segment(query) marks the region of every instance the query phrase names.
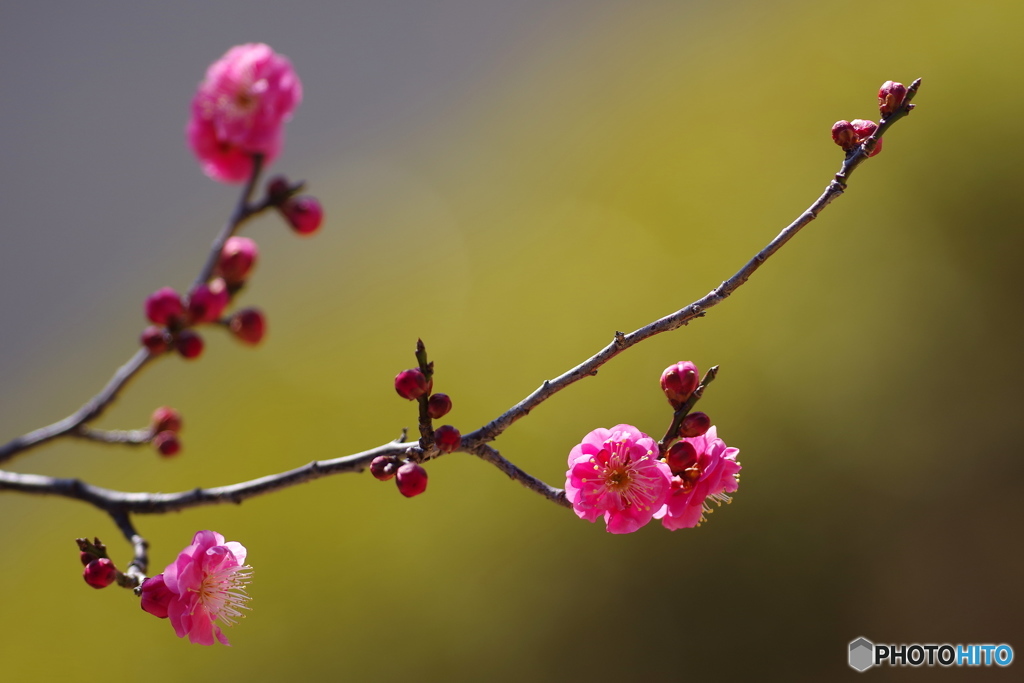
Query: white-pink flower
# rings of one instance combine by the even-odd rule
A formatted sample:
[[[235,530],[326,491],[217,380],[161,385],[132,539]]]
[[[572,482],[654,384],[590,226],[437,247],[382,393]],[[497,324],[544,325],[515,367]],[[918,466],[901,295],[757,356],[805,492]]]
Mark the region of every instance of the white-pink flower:
[[[147,579],[141,586],[141,605],[144,610],[160,618],[169,618],[178,637],[188,637],[191,643],[213,646],[215,638],[224,645],[230,645],[216,622],[231,625],[244,616],[242,610],[249,610],[246,589],[252,575],[252,568],[245,564],[246,549],[238,542],[226,542],[221,534],[211,531],[198,531],[191,544],[180,553],[175,561],[167,566],[162,574]]]
[[[191,115],[186,130],[188,142],[209,176],[223,182],[241,182],[247,179],[252,170],[252,154],[263,154],[265,164],[272,162],[280,152],[284,137],[284,125],[302,99],[302,85],[288,58],[275,52],[266,44],[246,44],[234,47],[210,66],[193,99]]]
[[[727,446],[717,435],[716,427],[712,425],[704,435],[679,440],[693,446],[691,461],[680,463],[673,470],[671,493],[666,503],[654,516],[662,521],[664,527],[671,530],[698,526],[712,510],[707,501],[713,501],[718,504],[731,502],[730,494],[738,489],[738,476],[741,466],[736,460],[739,449]]]
[[[566,495],[578,517],[593,522],[603,515],[609,533],[630,533],[647,524],[666,501],[670,491],[671,472],[668,465],[658,459],[658,447],[653,439],[631,425],[621,424],[609,429],[596,429],[585,436],[583,440],[570,451],[565,486]]]

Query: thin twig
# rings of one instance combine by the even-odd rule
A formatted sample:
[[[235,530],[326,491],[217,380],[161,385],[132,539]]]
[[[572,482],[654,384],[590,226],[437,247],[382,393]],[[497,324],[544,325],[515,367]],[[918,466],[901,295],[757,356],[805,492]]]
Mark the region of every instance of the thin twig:
[[[819,198],[794,221],[780,232],[771,242],[730,278],[705,296],[673,313],[625,335],[617,331],[612,342],[596,354],[553,380],[547,380],[531,394],[494,420],[466,436],[472,443],[493,441],[516,421],[527,415],[536,407],[559,391],[584,378],[595,375],[602,366],[627,349],[657,334],[674,330],[705,314],[708,309],[723,301],[750,278],[756,270],[804,227],[818,216],[821,211],[845,191],[847,182],[852,172],[869,156],[866,147],[877,139],[873,135],[844,160],[842,167]],[[911,110],[910,102],[921,82],[917,78],[909,88],[903,105],[886,119],[876,133],[877,137]]]
[[[62,420],[19,437],[0,447],[0,463],[12,459],[15,455],[59,437],[68,435],[85,423],[98,417],[114,400],[129,380],[137,374],[153,357],[146,349],[142,348],[137,351],[130,360],[118,369],[102,390],[74,413]]]
[[[140,445],[145,445],[152,441],[154,434],[151,428],[131,430],[106,430],[93,428],[86,425],[81,425],[76,429],[72,431],[67,435],[75,437],[107,444]]]
[[[125,384],[141,370],[154,356],[143,348],[138,350],[128,362],[118,369],[102,390],[71,415],[57,422],[14,439],[0,447],[0,464],[12,459],[16,455],[54,439],[72,434],[84,424],[98,418],[114,400]],[[250,205],[251,198],[257,184],[262,166],[262,155],[254,155],[253,169],[231,216],[215,239],[194,286],[207,282],[212,275],[227,239],[246,221],[274,205],[273,201],[268,197],[256,205]],[[299,184],[288,189],[291,194],[303,186]]]
[[[0,491],[9,490],[41,495],[54,495],[83,501],[109,513],[159,514],[201,506],[228,503],[238,504],[250,498],[330,475],[363,471],[375,457],[382,455],[404,455],[416,446],[399,439],[370,450],[339,458],[311,462],[301,467],[233,485],[171,493],[125,492],[98,487],[77,479],[17,473],[0,470]]]
[[[484,443],[476,443],[469,452],[492,464],[511,478],[517,481],[527,488],[542,495],[549,500],[565,507],[571,507],[571,503],[566,498],[564,490],[552,487],[541,480],[530,475],[506,459],[494,448]]]

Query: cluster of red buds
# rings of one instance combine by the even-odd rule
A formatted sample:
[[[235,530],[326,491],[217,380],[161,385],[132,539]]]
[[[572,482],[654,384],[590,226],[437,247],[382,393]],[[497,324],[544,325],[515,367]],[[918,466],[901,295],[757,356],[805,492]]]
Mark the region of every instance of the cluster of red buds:
[[[864,143],[877,131],[879,124],[869,120],[855,119],[851,121],[842,120],[835,123],[832,127],[831,132],[834,142],[842,148],[845,152],[850,153]],[[904,103],[908,90],[906,86],[901,83],[890,81],[886,81],[881,87],[878,94],[879,110],[882,120],[901,108]],[[878,138],[876,143],[868,156],[874,156],[882,150],[882,138]]]
[[[711,426],[711,419],[704,412],[689,412],[695,399],[694,395],[700,385],[700,378],[698,369],[692,361],[683,361],[670,366],[661,374],[660,383],[663,392],[677,414],[679,427],[669,435],[670,439],[683,438],[693,438],[705,434]]]
[[[443,393],[433,393],[433,363],[426,362],[426,350],[421,340],[417,342],[417,357],[420,361],[421,367],[404,370],[394,377],[394,386],[398,395],[407,400],[420,402],[420,433],[430,440],[421,439],[421,445],[425,450],[432,443],[442,453],[450,453],[460,448],[462,437],[460,431],[452,425],[443,425],[434,430],[432,426],[432,420],[439,419],[448,414],[452,408],[452,402],[449,396]],[[413,497],[425,491],[427,484],[427,474],[424,468],[416,462],[391,456],[379,456],[372,461],[370,467],[371,474],[379,480],[384,481],[395,478],[399,491],[407,497]]]
[[[257,262],[259,251],[255,241],[247,237],[233,236],[226,240],[210,279],[197,285],[183,297],[170,287],[160,288],[145,300],[145,315],[154,324],[146,328],[141,335],[141,343],[153,354],[162,354],[173,349],[186,359],[197,358],[203,351],[203,339],[192,329],[201,324],[218,323],[227,328],[236,339],[251,345],[259,343],[266,332],[266,321],[262,312],[255,308],[244,308],[226,317],[222,317],[231,300],[244,286]],[[310,196],[293,196],[296,189],[284,177],[278,176],[267,183],[265,204],[276,208],[296,234],[309,235],[317,231],[322,223],[323,211],[318,200]]]
[[[151,417],[150,431],[152,435],[151,444],[161,456],[172,457],[180,451],[181,445],[178,434],[182,427],[182,418],[179,412],[172,408],[164,406],[155,410]]]

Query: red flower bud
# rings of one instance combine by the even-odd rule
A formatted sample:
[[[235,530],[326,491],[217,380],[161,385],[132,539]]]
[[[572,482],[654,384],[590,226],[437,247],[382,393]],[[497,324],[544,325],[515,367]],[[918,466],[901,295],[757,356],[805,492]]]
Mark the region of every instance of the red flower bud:
[[[249,238],[238,236],[232,236],[226,242],[219,258],[218,265],[218,272],[229,284],[236,285],[243,283],[256,262],[258,255],[258,249],[256,243]]]
[[[859,143],[856,133],[850,121],[842,120],[835,123],[832,127],[831,132],[834,142],[838,145],[845,151],[849,151],[855,148]]]
[[[280,209],[283,215],[295,232],[301,235],[308,235],[314,233],[320,228],[323,217],[323,210],[318,200],[310,196],[298,196],[287,199],[281,204]]]
[[[851,124],[857,136],[857,143],[862,144],[877,130],[878,126],[875,122],[867,120],[854,119]],[[882,147],[882,138],[878,138],[876,144],[869,157],[874,156],[880,152]]]
[[[400,466],[398,459],[392,456],[378,456],[371,461],[369,469],[373,477],[381,481],[387,481],[395,476]]]
[[[433,419],[439,419],[445,416],[452,408],[452,402],[449,396],[443,393],[437,393],[430,396],[428,403],[428,414]]]
[[[266,331],[266,323],[264,315],[260,310],[253,308],[247,308],[237,312],[230,318],[229,329],[236,338],[248,344],[255,345],[261,341]]]
[[[396,376],[394,382],[397,393],[403,398],[410,400],[414,400],[425,394],[428,394],[432,388],[432,381],[428,382],[422,371],[416,368],[403,371]]]
[[[164,431],[177,432],[182,428],[182,418],[180,413],[171,407],[163,406],[156,409],[151,416],[151,428],[154,434],[156,434]]]
[[[172,600],[178,598],[177,594],[171,591],[164,582],[164,576],[162,573],[149,578],[142,582],[140,595],[141,599],[141,608],[147,612],[159,618],[167,618],[169,605]]]
[[[172,327],[180,326],[184,322],[185,312],[184,307],[178,294],[171,287],[164,287],[149,295],[145,301],[145,310],[147,318],[155,324]]]
[[[94,560],[98,559],[95,555],[89,552],[85,551],[80,551],[80,560],[83,566],[87,565]]]
[[[281,175],[278,175],[271,178],[267,183],[266,188],[266,192],[269,198],[277,204],[287,199],[290,189],[290,184],[286,177]]]
[[[86,567],[83,572],[83,577],[86,583],[94,588],[104,588],[114,582],[117,575],[117,571],[111,560],[107,558],[102,558],[91,561]]]
[[[176,349],[181,356],[186,359],[194,359],[201,355],[204,345],[201,337],[197,334],[189,330],[185,330],[179,333],[175,342]]]
[[[189,298],[189,314],[194,322],[212,322],[218,320],[229,301],[229,295],[224,278],[215,278],[208,283],[201,284],[192,291]]]
[[[416,463],[408,462],[398,468],[396,478],[397,487],[402,495],[409,497],[417,496],[425,491],[427,486],[427,474],[426,470]]]
[[[434,434],[434,441],[439,450],[445,453],[450,453],[457,449],[461,444],[461,435],[458,429],[450,425],[444,425],[436,430]]]
[[[161,431],[153,437],[152,443],[154,447],[161,456],[168,457],[172,457],[178,453],[181,449],[181,444],[176,433],[172,431]]]
[[[677,363],[665,369],[661,376],[660,383],[663,391],[674,408],[679,408],[689,398],[699,385],[699,372],[694,363],[687,361]]]
[[[887,81],[881,86],[878,95],[880,113],[884,117],[892,113],[901,107],[905,99],[907,92],[906,86],[899,82]]]
[[[694,446],[688,442],[684,441],[679,441],[672,445],[668,452],[666,460],[673,474],[680,475],[687,469],[696,463],[698,455]]]
[[[685,438],[691,438],[703,435],[707,432],[711,425],[710,417],[702,412],[694,412],[687,415],[682,421],[679,431],[679,436]]]
[[[163,327],[153,326],[149,326],[142,332],[140,340],[143,346],[147,348],[151,354],[156,355],[162,354],[169,350],[171,341],[169,336]]]

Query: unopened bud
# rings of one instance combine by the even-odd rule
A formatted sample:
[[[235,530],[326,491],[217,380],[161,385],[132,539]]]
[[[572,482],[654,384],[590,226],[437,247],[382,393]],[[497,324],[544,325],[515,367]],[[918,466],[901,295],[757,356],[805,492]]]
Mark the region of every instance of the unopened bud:
[[[153,355],[159,355],[164,353],[169,350],[171,341],[164,327],[152,326],[148,326],[141,334],[140,340],[143,346]]]
[[[181,444],[176,433],[172,431],[163,431],[158,433],[153,437],[152,444],[159,454],[164,457],[174,457],[181,449]]]
[[[230,318],[229,329],[236,338],[248,344],[255,345],[261,341],[266,331],[266,318],[260,310],[253,308],[247,308],[237,312]]]
[[[661,376],[660,383],[663,391],[674,408],[679,408],[693,393],[699,385],[699,373],[695,364],[689,361],[677,363],[665,369]]]
[[[412,368],[399,373],[395,378],[394,382],[396,391],[401,397],[410,400],[414,400],[425,394],[429,393],[432,388],[432,381],[428,382],[425,376],[421,370],[417,368]]]
[[[218,265],[218,272],[228,284],[238,285],[244,282],[256,262],[258,255],[258,248],[254,241],[246,237],[232,236],[226,242],[219,258]]]
[[[378,456],[371,461],[369,469],[373,477],[381,481],[387,481],[395,476],[400,466],[399,460],[392,456]]]
[[[426,470],[416,463],[408,462],[398,468],[396,475],[396,484],[401,494],[407,497],[413,497],[425,492],[427,485],[427,474]]]
[[[672,445],[669,450],[667,456],[666,461],[674,475],[680,475],[688,468],[694,465],[697,459],[697,453],[695,447],[691,444],[685,441],[679,441]]]
[[[116,580],[117,571],[112,561],[107,558],[101,558],[92,561],[86,565],[83,573],[83,577],[86,583],[94,588],[105,588]]]
[[[80,551],[80,560],[83,566],[87,565],[94,560],[98,559],[93,553],[86,551]]]
[[[849,151],[855,148],[859,144],[857,135],[850,121],[842,120],[835,123],[832,127],[831,132],[834,142],[838,145],[845,151]]]
[[[711,425],[711,421],[708,415],[702,412],[694,412],[689,414],[683,419],[679,429],[678,435],[683,438],[691,438],[703,435],[707,432]]]
[[[449,396],[443,393],[437,393],[430,396],[428,403],[428,414],[433,419],[439,419],[445,416],[452,409],[452,402]]]
[[[221,278],[215,278],[208,283],[202,283],[191,292],[189,299],[189,314],[194,322],[212,322],[218,319],[229,302],[229,295],[225,281]]]
[[[267,182],[266,189],[266,193],[271,200],[278,204],[283,201],[289,196],[290,188],[289,182],[285,176],[278,175],[273,177]]]
[[[164,287],[149,295],[145,301],[145,310],[147,318],[155,324],[170,327],[176,327],[183,324],[185,316],[184,307],[178,294],[171,287]]]
[[[178,334],[175,343],[176,349],[181,356],[186,359],[194,359],[201,355],[204,345],[201,337],[197,334],[189,330],[184,330]]]
[[[310,196],[298,196],[287,199],[281,204],[280,209],[283,215],[295,232],[301,235],[308,235],[314,233],[320,228],[323,217],[323,210],[318,200]]]
[[[181,430],[182,426],[182,418],[180,413],[171,407],[163,406],[156,409],[151,416],[151,429],[156,434],[164,431],[177,432]]]
[[[901,107],[905,99],[907,92],[906,86],[899,82],[887,81],[881,86],[878,95],[880,113],[884,117],[892,113]]]
[[[455,451],[461,444],[461,435],[458,429],[450,425],[444,425],[436,430],[434,434],[434,441],[439,450],[445,453],[449,453]]]
[[[878,127],[877,123],[867,120],[854,119],[851,124],[857,136],[858,145],[864,143],[870,136],[874,134]],[[882,138],[878,138],[874,148],[868,156],[871,157],[876,155],[882,150]]]

